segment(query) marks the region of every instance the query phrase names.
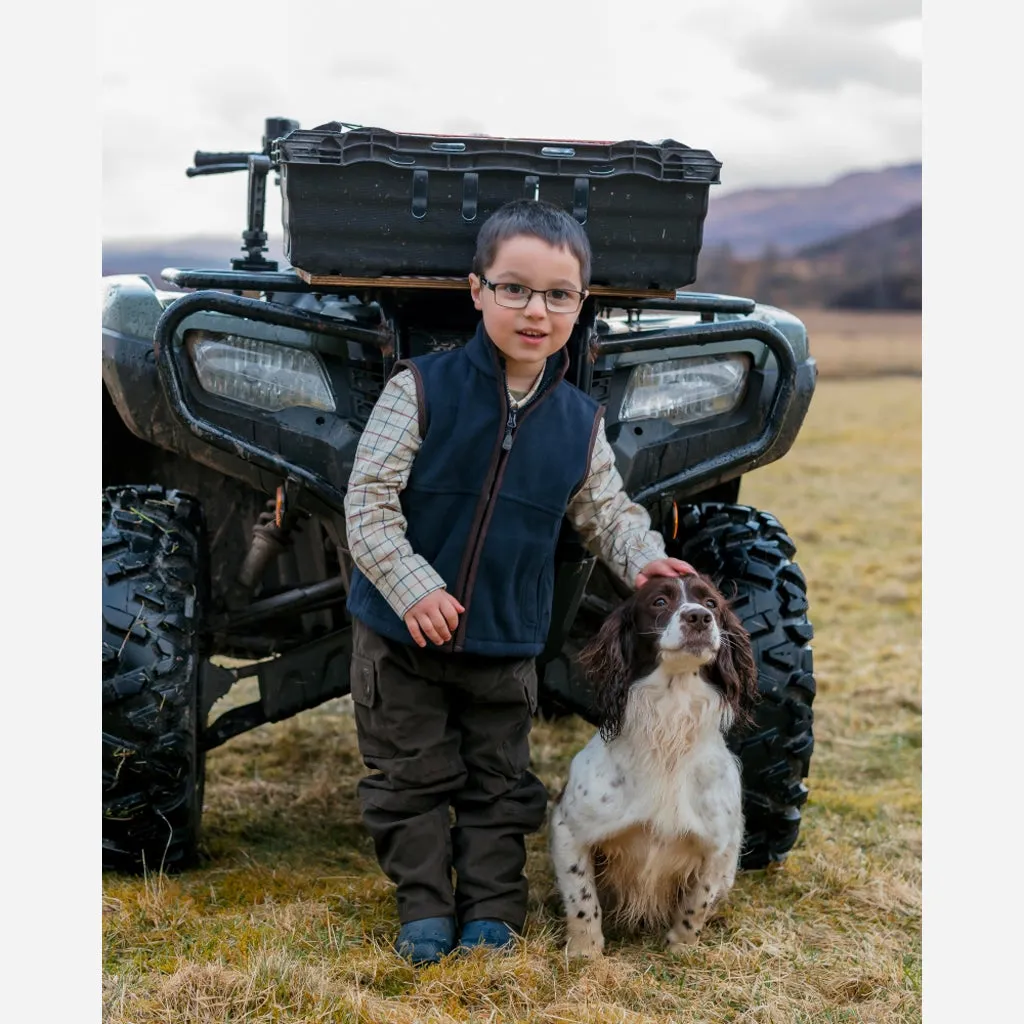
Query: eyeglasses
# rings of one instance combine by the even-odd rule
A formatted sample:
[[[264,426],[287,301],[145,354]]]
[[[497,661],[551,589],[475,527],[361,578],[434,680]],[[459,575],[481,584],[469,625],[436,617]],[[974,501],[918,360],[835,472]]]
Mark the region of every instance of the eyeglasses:
[[[497,304],[506,308],[523,309],[527,307],[535,293],[542,295],[547,311],[554,313],[574,313],[578,311],[584,298],[584,293],[572,289],[554,288],[545,290],[535,289],[517,283],[494,283],[481,276],[481,283],[492,290]]]

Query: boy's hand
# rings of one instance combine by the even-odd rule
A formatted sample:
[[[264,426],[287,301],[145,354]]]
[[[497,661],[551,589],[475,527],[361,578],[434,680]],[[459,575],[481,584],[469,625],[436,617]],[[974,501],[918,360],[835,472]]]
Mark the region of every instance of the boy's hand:
[[[427,647],[427,637],[436,645],[440,646],[449,641],[458,624],[458,615],[465,612],[464,607],[445,590],[441,589],[432,592],[411,607],[405,616],[404,621],[415,643],[421,647]]]
[[[667,557],[666,558],[653,561],[644,566],[636,576],[635,586],[637,590],[645,585],[651,576],[662,576],[673,577],[690,574],[696,574],[694,567],[688,563],[677,558]]]

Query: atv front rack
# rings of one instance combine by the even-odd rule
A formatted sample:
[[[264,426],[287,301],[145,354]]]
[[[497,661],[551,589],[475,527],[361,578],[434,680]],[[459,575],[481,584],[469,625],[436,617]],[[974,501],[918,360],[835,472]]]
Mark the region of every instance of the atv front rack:
[[[298,268],[282,271],[263,271],[250,273],[218,269],[182,269],[171,267],[161,270],[161,278],[181,288],[206,289],[223,289],[238,293],[252,291],[265,293],[282,292],[297,292],[315,294],[348,293],[355,289],[426,288],[469,289],[467,277],[411,277],[353,278],[330,275],[312,275]],[[673,291],[641,291],[595,286],[588,291],[599,299],[625,298],[623,305],[631,309],[699,312],[703,316],[712,316],[717,313],[745,315],[754,312],[755,300],[742,297],[679,290]]]
[[[301,487],[331,514],[344,518],[344,492],[316,473],[289,461],[276,452],[209,421],[190,405],[184,385],[175,338],[177,329],[187,317],[198,312],[216,312],[298,329],[321,336],[314,342],[280,339],[277,344],[294,348],[333,351],[332,338],[395,347],[397,340],[390,328],[366,329],[280,304],[212,290],[201,290],[177,299],[168,306],[157,323],[154,340],[156,360],[170,409],[183,425],[202,441]],[[763,341],[777,361],[778,374],[760,435],[730,452],[705,458],[675,475],[646,487],[631,497],[644,503],[686,487],[691,489],[734,466],[759,461],[769,454],[783,431],[786,411],[796,388],[797,364],[791,345],[783,333],[765,321],[746,319],[714,321],[715,313],[749,313],[754,306],[750,299],[677,292],[675,299],[646,299],[628,303],[629,308],[697,311],[701,314],[701,322],[597,340],[597,355],[658,350],[669,350],[734,341]],[[294,274],[269,272],[175,271],[164,273],[178,284],[265,291],[275,290],[316,291]]]

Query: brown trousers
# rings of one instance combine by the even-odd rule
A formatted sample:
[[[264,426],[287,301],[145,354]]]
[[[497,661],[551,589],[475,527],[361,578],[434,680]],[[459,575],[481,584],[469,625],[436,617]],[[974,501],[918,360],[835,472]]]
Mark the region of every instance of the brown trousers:
[[[480,918],[501,919],[518,931],[524,925],[527,903],[525,835],[537,831],[546,815],[547,793],[542,783],[529,770],[529,732],[537,703],[537,677],[533,659],[497,658],[466,654],[453,655],[389,641],[354,619],[351,685],[359,746],[365,765],[373,771],[357,784],[364,822],[371,835],[381,868],[396,885],[399,921],[404,923],[426,917],[455,916],[461,924]]]

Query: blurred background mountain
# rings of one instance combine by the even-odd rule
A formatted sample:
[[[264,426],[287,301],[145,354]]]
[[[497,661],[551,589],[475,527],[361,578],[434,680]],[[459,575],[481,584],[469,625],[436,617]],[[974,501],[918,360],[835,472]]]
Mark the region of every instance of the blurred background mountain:
[[[823,186],[745,190],[710,198],[695,290],[747,295],[783,307],[815,307],[841,309],[893,309],[920,310],[922,271],[921,221],[922,217],[921,164],[915,163],[869,172],[849,173]]]
[[[921,163],[914,163],[872,171],[853,172],[820,186],[744,189],[718,196],[712,187],[696,281],[690,290],[746,295],[781,307],[920,310],[921,302],[922,258],[921,233]],[[103,274],[144,273],[157,282],[164,267],[228,268],[230,258],[240,254],[244,206],[239,215],[239,235],[231,237],[196,237],[159,241],[103,242]],[[278,238],[271,237],[267,257],[287,266]]]

